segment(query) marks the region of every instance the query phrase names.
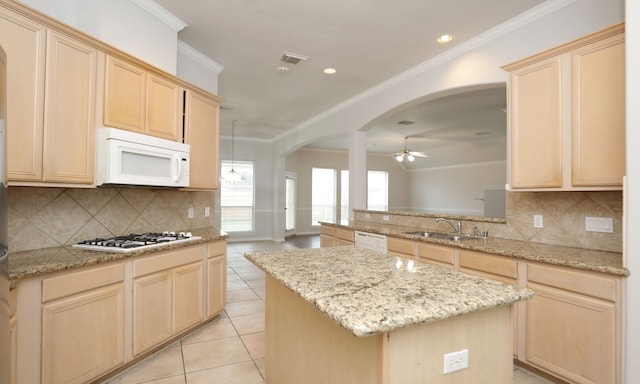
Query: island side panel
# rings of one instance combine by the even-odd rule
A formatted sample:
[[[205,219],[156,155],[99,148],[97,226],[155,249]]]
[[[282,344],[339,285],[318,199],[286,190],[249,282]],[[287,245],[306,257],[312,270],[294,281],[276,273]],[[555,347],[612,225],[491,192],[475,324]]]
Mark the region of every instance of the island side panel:
[[[385,374],[390,384],[422,383],[437,384],[477,383],[512,384],[513,376],[513,347],[510,317],[511,313],[509,305],[496,308],[462,315],[439,321],[403,328],[393,331],[385,342],[388,370]],[[468,348],[469,364],[468,368],[443,375],[444,355]]]
[[[310,304],[268,275],[266,279],[265,340],[266,358],[266,382],[280,384],[324,384],[328,383],[345,384],[382,384],[380,377],[380,363],[382,336],[356,337],[345,330]]]

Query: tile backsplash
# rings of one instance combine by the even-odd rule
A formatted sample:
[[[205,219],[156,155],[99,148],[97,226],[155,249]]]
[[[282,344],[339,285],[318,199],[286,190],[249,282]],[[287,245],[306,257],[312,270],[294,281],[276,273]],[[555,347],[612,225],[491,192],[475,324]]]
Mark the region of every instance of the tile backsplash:
[[[180,231],[213,226],[214,192],[201,192],[158,189],[101,187],[93,189],[60,188],[44,187],[8,187],[8,212],[9,246],[13,252],[72,244],[82,240],[98,237],[106,237],[134,233],[173,230]],[[211,217],[204,217],[205,207],[211,207]],[[194,208],[194,218],[188,219],[188,208]]]
[[[622,252],[622,240],[623,212],[622,191],[608,191],[606,192],[515,192],[507,193],[506,224],[498,223],[477,222],[463,219],[463,232],[471,233],[475,224],[481,231],[488,230],[490,237],[502,238],[548,244],[617,252]],[[435,230],[451,230],[444,223],[435,223],[435,217],[428,217],[417,215],[394,215],[390,212],[388,224]],[[611,218],[613,222],[613,233],[586,232],[585,227],[586,217],[602,217]],[[356,212],[355,220],[362,222],[382,222],[382,214],[367,212],[366,216],[361,212]],[[543,215],[543,228],[534,228],[534,215]]]

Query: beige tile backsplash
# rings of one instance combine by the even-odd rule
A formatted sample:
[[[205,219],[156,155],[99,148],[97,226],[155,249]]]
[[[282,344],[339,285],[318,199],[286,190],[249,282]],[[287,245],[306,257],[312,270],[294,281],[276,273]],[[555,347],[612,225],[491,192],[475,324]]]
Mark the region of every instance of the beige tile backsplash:
[[[91,238],[155,231],[176,230],[178,231],[213,226],[214,192],[192,192],[158,189],[128,188],[100,188],[90,189],[60,188],[8,187],[9,210],[8,214],[9,236],[9,246],[12,251],[18,251],[67,245]],[[188,219],[187,214],[189,207],[194,207],[194,218]],[[204,217],[205,207],[211,207],[211,217]]]
[[[506,224],[501,224],[467,221],[463,221],[463,231],[470,234],[475,224],[481,230],[489,230],[489,237],[494,237],[550,244],[617,252],[622,252],[622,192],[617,191],[609,192],[515,192],[507,193],[507,215]],[[442,223],[435,223],[435,218],[405,215],[389,215],[389,224],[427,229],[449,231],[449,227]],[[613,218],[613,233],[586,232],[585,227],[586,216]],[[356,212],[355,221],[382,221],[378,214],[370,214],[368,220],[361,212]],[[533,215],[543,215],[544,229],[534,228]]]

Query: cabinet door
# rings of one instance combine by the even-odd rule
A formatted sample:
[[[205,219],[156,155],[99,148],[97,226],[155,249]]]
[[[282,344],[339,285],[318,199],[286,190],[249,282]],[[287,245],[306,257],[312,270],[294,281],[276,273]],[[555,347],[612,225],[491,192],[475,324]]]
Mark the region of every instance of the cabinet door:
[[[91,47],[64,35],[48,31],[45,100],[44,140],[44,172],[43,181],[50,182],[93,184],[94,180],[95,144],[95,116],[97,51]]]
[[[11,358],[10,367],[10,384],[17,384],[17,319],[14,317],[10,319],[9,326],[9,331],[10,353]]]
[[[83,383],[88,382],[124,362],[124,284],[117,284],[49,303],[44,305],[42,311],[42,383]]]
[[[133,354],[135,356],[171,337],[173,333],[173,294],[172,273],[170,270],[148,275],[134,279],[133,288]]]
[[[146,72],[142,69],[107,55],[106,62],[105,97],[104,104],[104,125],[141,133],[144,133],[146,101]]]
[[[320,237],[320,246],[321,248],[328,247],[334,247],[336,246],[336,242],[334,237],[332,236],[321,234]]]
[[[174,333],[179,333],[203,321],[204,317],[204,286],[203,265],[202,261],[174,269],[174,279]]]
[[[208,281],[208,287],[207,291],[208,295],[207,306],[207,318],[209,318],[217,315],[224,310],[226,303],[226,256],[223,255],[215,257],[207,259]]]
[[[7,101],[7,181],[40,181],[42,177],[42,166],[44,102],[45,49],[46,33],[45,28],[4,9],[0,9],[0,44],[9,59],[7,63],[7,93],[11,95]]]
[[[185,142],[190,145],[190,188],[213,190],[219,188],[219,128],[218,124],[219,114],[219,102],[187,90],[186,96],[185,121]]]
[[[397,256],[410,259],[415,259],[414,252],[414,241],[396,238],[392,237],[387,237],[387,253],[391,255]]]
[[[541,188],[562,187],[562,131],[563,123],[561,86],[562,80],[561,57],[554,57],[530,65],[512,72],[510,76],[509,97],[509,143],[510,187],[514,189],[521,188]]]
[[[145,132],[150,135],[176,141],[182,141],[182,129],[183,90],[178,85],[159,77],[149,74],[147,76],[147,86],[146,127]]]
[[[423,243],[418,243],[418,261],[434,265],[442,266],[450,269],[454,269],[454,258],[455,250],[452,248]]]
[[[615,307],[613,303],[531,283],[527,286],[534,291],[535,297],[526,302],[527,313],[526,320],[526,362],[548,372],[575,383],[617,383],[620,379],[616,377],[615,320]]]
[[[625,174],[625,56],[624,35],[620,34],[591,44],[572,52],[572,99],[573,103],[572,148],[572,186],[622,186],[622,178]]]

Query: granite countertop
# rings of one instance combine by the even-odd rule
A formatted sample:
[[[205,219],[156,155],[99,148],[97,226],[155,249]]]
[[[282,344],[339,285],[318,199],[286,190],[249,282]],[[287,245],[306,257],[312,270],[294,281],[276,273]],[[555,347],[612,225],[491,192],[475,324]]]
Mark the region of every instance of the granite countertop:
[[[189,231],[194,235],[202,238],[185,243],[171,244],[156,248],[125,253],[85,250],[74,248],[70,246],[46,248],[10,253],[8,272],[11,286],[15,286],[19,281],[25,278],[34,277],[59,271],[77,268],[130,258],[187,246],[199,244],[227,238],[227,234],[215,228],[203,228]]]
[[[341,222],[340,224],[322,223],[334,226],[372,233],[382,234],[395,237],[465,249],[526,260],[532,261],[621,276],[629,276],[629,271],[624,267],[621,253],[562,246],[523,241],[495,238],[490,237],[486,239],[469,238],[459,241],[451,241],[406,234],[405,232],[421,230],[416,228],[370,223],[363,224],[351,222]]]
[[[532,291],[492,280],[421,263],[398,258],[374,251],[348,246],[344,247],[321,248],[245,254],[245,257],[285,286],[313,305],[355,336],[367,336],[417,324],[441,320],[472,312],[506,305],[533,297]]]

